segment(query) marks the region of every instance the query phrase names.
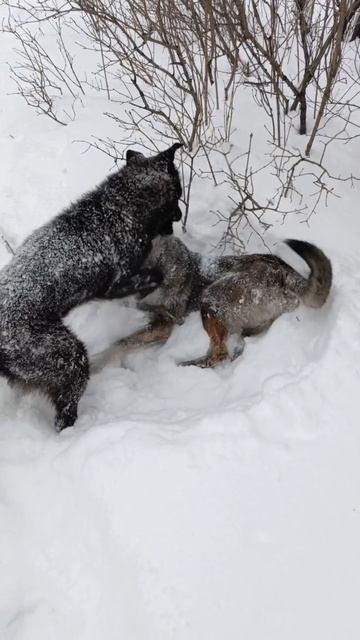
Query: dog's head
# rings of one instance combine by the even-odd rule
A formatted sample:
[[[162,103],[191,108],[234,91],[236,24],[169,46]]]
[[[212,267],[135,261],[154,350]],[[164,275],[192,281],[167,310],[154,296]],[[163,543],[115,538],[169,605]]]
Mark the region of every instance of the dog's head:
[[[130,171],[141,175],[141,188],[142,192],[146,197],[146,204],[153,213],[152,218],[152,225],[158,234],[167,235],[173,233],[172,223],[181,219],[182,215],[178,202],[182,192],[181,183],[179,173],[174,163],[176,150],[183,146],[181,143],[175,143],[168,149],[159,153],[153,157],[147,158],[142,153],[129,149],[126,154],[126,165]]]

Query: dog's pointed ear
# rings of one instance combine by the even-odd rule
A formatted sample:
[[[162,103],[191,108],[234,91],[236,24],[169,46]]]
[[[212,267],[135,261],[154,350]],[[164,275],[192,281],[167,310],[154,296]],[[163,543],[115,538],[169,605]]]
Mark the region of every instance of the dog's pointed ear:
[[[145,156],[141,153],[131,149],[128,149],[126,153],[126,164],[127,166],[141,164],[141,163],[145,158]]]
[[[159,154],[152,159],[152,162],[160,168],[172,174],[174,171],[174,159],[176,150],[184,146],[182,143],[175,143],[168,149],[159,153]]]
[[[172,162],[174,161],[175,153],[178,149],[183,147],[184,145],[181,143],[174,143],[169,149],[162,153],[167,157],[168,161]]]

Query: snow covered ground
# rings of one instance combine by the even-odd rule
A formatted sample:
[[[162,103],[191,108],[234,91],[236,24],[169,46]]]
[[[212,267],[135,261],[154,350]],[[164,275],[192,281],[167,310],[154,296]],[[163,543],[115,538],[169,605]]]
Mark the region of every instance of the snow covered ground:
[[[305,226],[294,218],[271,230],[270,241],[290,236],[314,240],[329,254],[335,271],[332,297],[321,312],[304,309],[279,319],[266,335],[248,340],[243,357],[215,371],[176,367],[176,360],[202,355],[208,344],[196,313],[174,332],[167,344],[127,356],[122,367],[109,367],[93,377],[81,402],[76,426],[57,435],[53,428],[53,410],[43,397],[16,392],[0,381],[0,640],[290,640],[358,640],[360,636],[360,444],[358,408],[360,373],[360,239],[359,189],[339,184],[340,199],[335,199]],[[27,234],[105,176],[110,168],[108,157],[94,151],[84,154],[78,140],[106,134],[103,103],[90,98],[76,121],[64,128],[32,112],[12,91],[5,64],[12,54],[10,39],[2,34],[0,113],[1,164],[0,179],[0,229],[15,247]],[[92,303],[74,311],[69,321],[93,353],[143,323],[141,313],[115,303]],[[217,227],[210,231],[208,210],[220,206],[221,192],[204,193],[198,185],[193,196],[188,241],[207,251],[219,232]],[[342,166],[358,166],[360,153],[355,147],[338,144],[335,162]],[[5,246],[0,242],[1,265],[10,258]]]

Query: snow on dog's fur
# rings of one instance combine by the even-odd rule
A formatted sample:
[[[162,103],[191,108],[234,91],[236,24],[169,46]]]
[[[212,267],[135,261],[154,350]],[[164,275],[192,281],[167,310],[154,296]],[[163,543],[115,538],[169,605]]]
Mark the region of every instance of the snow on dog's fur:
[[[89,365],[85,345],[63,324],[62,318],[74,307],[93,298],[111,299],[139,291],[152,290],[160,281],[158,272],[140,269],[151,248],[151,241],[159,233],[171,230],[172,221],[182,217],[177,203],[181,193],[179,176],[173,162],[176,149],[182,145],[175,144],[169,149],[149,159],[134,151],[128,151],[126,165],[108,178],[93,191],[85,195],[48,223],[32,233],[17,251],[12,260],[0,273],[0,373],[10,380],[44,391],[54,403],[56,411],[55,425],[58,430],[73,424],[76,420],[78,402],[86,386],[89,375]]]

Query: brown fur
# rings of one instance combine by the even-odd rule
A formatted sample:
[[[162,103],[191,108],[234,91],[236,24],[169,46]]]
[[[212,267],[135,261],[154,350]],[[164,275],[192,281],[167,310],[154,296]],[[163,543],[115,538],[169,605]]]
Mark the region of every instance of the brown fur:
[[[210,343],[208,354],[195,360],[186,361],[181,363],[182,366],[194,365],[202,367],[213,367],[227,359],[228,353],[226,343],[226,339],[228,336],[228,328],[209,310],[207,310],[205,305],[202,305],[201,312],[203,326],[209,337]]]

